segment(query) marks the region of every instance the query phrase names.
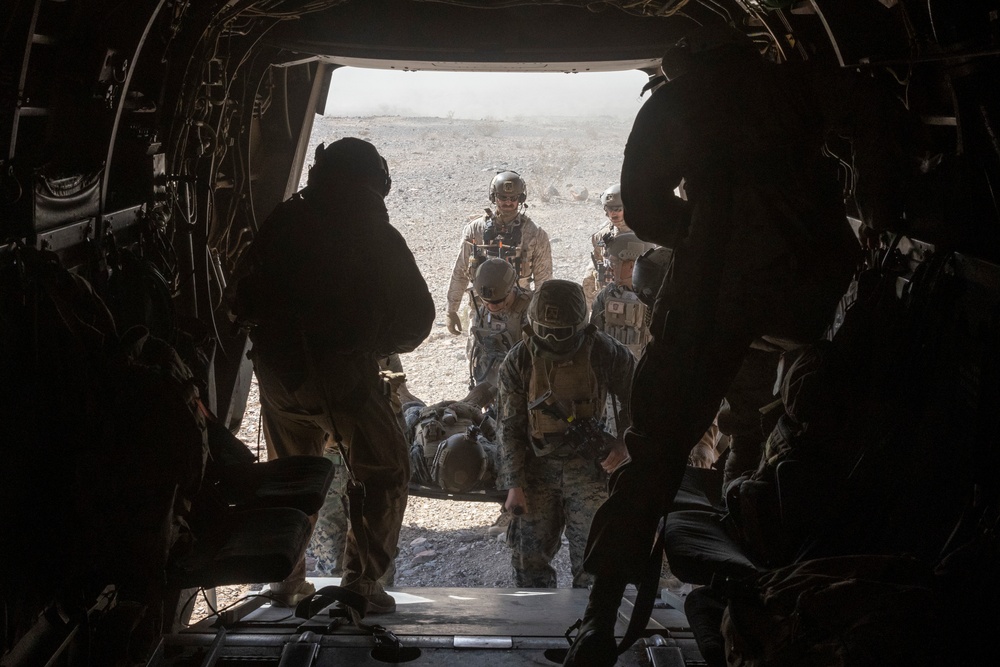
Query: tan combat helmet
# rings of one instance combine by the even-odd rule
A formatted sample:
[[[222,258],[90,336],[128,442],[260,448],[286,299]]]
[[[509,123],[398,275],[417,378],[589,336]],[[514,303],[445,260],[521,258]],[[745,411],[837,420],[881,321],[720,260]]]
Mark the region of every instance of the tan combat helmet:
[[[645,252],[655,247],[655,244],[642,241],[632,232],[623,232],[607,240],[605,246],[605,257],[615,263],[630,260],[636,260]]]
[[[442,490],[455,493],[463,493],[473,490],[485,474],[487,466],[486,453],[478,440],[479,428],[471,426],[464,432],[453,435],[439,444],[431,468],[433,477]]]
[[[623,208],[623,205],[621,195],[621,187],[620,183],[616,183],[616,184],[609,186],[602,194],[600,199],[605,209],[614,208]]]
[[[526,199],[526,185],[523,179],[517,172],[511,171],[504,171],[499,173],[492,179],[489,190],[489,199],[491,203],[496,203],[496,199],[497,195],[518,196],[518,203],[524,203]]]
[[[517,280],[517,275],[512,265],[503,259],[495,258],[489,258],[482,262],[476,271],[473,283],[474,291],[480,298],[489,303],[497,303],[504,300],[510,292]]]

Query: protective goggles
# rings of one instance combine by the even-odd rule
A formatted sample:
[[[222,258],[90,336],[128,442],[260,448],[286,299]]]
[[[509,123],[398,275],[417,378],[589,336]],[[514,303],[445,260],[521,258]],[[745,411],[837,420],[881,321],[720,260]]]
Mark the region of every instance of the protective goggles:
[[[497,194],[495,197],[497,201],[515,202],[519,200],[519,195],[503,195]]]
[[[551,327],[537,322],[532,322],[531,327],[534,334],[537,338],[544,340],[549,340],[555,342],[563,342],[568,340],[574,336],[577,332],[578,328],[574,326]]]

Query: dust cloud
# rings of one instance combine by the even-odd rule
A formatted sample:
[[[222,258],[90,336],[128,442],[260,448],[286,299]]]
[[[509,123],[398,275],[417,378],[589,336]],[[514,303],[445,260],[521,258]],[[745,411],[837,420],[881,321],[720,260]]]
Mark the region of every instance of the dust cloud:
[[[633,118],[644,100],[638,96],[648,77],[640,71],[585,73],[507,73],[415,72],[352,68],[341,68],[334,72],[325,112],[326,116],[387,116],[506,120],[532,116]]]

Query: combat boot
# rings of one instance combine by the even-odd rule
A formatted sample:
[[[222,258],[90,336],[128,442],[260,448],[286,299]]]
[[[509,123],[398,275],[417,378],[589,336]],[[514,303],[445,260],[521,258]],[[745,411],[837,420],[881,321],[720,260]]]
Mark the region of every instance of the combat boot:
[[[394,613],[396,611],[396,601],[384,588],[380,583],[366,576],[351,577],[351,578],[342,582],[341,587],[364,597],[367,601],[366,615]]]
[[[277,606],[294,608],[301,601],[316,592],[315,586],[310,582],[303,580],[295,580],[273,583],[269,584],[269,596],[273,605]]]
[[[616,664],[618,653],[614,628],[617,621],[618,611],[626,586],[625,581],[612,577],[597,575],[591,592],[589,601],[579,630],[563,662],[564,667],[611,667]]]

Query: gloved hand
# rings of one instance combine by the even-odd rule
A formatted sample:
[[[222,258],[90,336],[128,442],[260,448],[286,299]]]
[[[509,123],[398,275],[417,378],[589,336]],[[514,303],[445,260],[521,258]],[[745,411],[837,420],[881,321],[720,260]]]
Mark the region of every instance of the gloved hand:
[[[449,311],[447,314],[448,323],[447,324],[448,331],[453,335],[459,335],[462,331],[462,327],[461,320],[457,312]]]
[[[508,489],[508,494],[504,506],[515,517],[523,515],[526,511],[526,501],[523,489],[519,487]]]

